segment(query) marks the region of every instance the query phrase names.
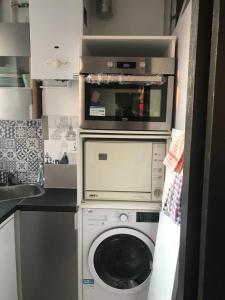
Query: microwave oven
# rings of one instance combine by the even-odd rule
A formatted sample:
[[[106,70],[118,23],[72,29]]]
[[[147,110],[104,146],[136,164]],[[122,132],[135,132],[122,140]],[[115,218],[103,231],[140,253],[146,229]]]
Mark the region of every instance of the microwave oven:
[[[174,58],[121,58],[103,57],[81,57],[80,86],[80,127],[84,129],[126,130],[146,130],[171,131],[173,101],[174,79]]]
[[[164,180],[164,167],[163,162],[166,151],[166,142],[162,140],[139,140],[95,139],[88,139],[84,141],[83,150],[83,198],[85,201],[96,200],[108,200],[129,201],[158,202],[162,200]]]

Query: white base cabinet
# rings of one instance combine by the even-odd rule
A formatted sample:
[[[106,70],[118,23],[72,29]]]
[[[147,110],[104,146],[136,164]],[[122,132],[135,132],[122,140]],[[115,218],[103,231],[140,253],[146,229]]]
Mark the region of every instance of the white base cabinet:
[[[81,39],[83,28],[83,4],[82,0],[30,0],[29,4],[30,26],[31,56],[31,79],[73,79],[73,77],[79,73],[79,59],[81,47]]]
[[[0,225],[0,298],[3,300],[18,300],[17,279],[16,257],[15,242],[14,216],[11,216],[5,221]]]

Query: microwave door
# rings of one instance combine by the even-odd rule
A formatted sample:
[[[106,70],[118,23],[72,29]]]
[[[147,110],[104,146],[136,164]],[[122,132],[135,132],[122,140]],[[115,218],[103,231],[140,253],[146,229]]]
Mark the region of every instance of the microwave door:
[[[90,129],[131,130],[170,130],[171,126],[172,90],[173,81],[169,78],[162,83],[154,84],[141,83],[130,81],[112,82],[104,83],[104,81],[100,84],[95,83],[94,78],[90,84],[82,76],[83,80],[81,85],[81,118],[80,127]],[[141,79],[145,76],[130,76],[134,80]]]
[[[85,141],[85,197],[89,199],[104,200],[113,200],[117,199],[126,200],[134,200],[149,201],[151,198],[151,194],[152,146],[152,142],[120,141],[92,141]]]

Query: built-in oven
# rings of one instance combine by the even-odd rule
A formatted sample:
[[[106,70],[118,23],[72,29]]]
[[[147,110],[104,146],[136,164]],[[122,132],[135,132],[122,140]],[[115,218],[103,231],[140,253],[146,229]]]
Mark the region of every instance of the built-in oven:
[[[174,58],[121,58],[103,57],[81,57],[80,88],[81,101],[80,106],[81,110],[80,114],[81,118],[80,127],[88,129],[136,130],[150,130],[169,131],[171,127],[173,100],[174,78]]]

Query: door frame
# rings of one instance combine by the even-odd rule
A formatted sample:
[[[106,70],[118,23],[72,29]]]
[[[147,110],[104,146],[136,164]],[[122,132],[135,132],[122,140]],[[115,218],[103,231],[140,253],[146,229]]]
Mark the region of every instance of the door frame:
[[[183,197],[182,204],[181,229],[179,260],[178,285],[176,300],[197,300],[198,294],[200,247],[202,204],[203,188],[204,166],[205,143],[206,139],[206,119],[208,103],[208,89],[210,62],[211,34],[212,28],[212,22],[213,0],[192,0],[191,32],[190,41],[189,71],[188,78],[187,107],[185,133],[184,168],[183,179]]]
[[[225,146],[225,140],[222,135],[225,131],[225,90],[224,81],[225,59],[225,2],[222,0],[214,0],[212,32],[210,67],[208,95],[208,101],[207,118],[204,169],[204,171],[201,231],[201,235],[199,273],[198,300],[222,299],[224,294],[225,266],[224,257],[225,247],[223,242],[218,242],[224,237],[224,227],[222,222],[224,218],[225,205],[224,198],[224,192]]]

